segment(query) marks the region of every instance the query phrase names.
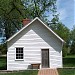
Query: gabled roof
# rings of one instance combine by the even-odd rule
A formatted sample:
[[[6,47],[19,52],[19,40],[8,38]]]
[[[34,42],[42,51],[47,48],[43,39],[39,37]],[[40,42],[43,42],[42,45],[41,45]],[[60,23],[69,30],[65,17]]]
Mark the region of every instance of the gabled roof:
[[[65,42],[62,38],[61,38],[52,30],[44,23],[37,17],[36,18],[31,21],[31,22],[26,25],[20,30],[7,40],[7,42],[14,38],[15,37],[22,31],[35,21],[37,20],[42,23],[45,27],[57,37],[60,41]]]

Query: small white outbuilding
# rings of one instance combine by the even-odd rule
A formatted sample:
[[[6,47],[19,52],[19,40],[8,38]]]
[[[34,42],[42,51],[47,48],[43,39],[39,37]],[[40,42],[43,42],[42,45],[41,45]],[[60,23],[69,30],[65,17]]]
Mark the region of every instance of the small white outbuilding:
[[[54,32],[46,25],[37,17],[36,18],[26,25],[19,31],[7,40],[7,49],[8,47],[7,56],[7,70],[22,70],[39,68],[39,69],[44,68],[61,68],[63,67],[62,60],[62,48],[64,41],[63,39],[62,39]]]

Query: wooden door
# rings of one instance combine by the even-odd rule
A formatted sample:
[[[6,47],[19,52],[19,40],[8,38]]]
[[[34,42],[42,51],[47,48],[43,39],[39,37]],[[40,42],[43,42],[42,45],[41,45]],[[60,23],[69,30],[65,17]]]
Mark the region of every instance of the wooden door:
[[[42,49],[42,68],[49,68],[49,49]]]

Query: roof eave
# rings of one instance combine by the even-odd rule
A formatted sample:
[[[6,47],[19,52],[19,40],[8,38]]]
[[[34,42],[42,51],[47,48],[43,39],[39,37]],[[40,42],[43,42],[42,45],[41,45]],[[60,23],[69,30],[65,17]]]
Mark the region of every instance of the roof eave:
[[[67,43],[60,37],[52,30],[44,23],[37,17],[36,18],[31,21],[31,22],[26,25],[20,30],[8,39],[6,42],[8,42],[12,39],[23,30],[31,24],[36,20],[38,20],[50,31],[60,40],[64,43]]]

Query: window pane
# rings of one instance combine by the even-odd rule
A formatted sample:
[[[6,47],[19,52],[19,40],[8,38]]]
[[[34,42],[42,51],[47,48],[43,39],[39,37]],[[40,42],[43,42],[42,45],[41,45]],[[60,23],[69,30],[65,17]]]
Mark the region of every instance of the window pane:
[[[18,54],[15,55],[18,56]]]
[[[23,59],[23,57],[20,58]]]
[[[18,48],[15,49],[18,50]]]
[[[16,59],[23,59],[23,48],[16,48]]]
[[[20,49],[19,52],[20,54]]]
[[[18,57],[15,58],[18,59]]]
[[[23,54],[20,55],[23,56]]]
[[[23,50],[21,50],[21,53],[23,53]]]
[[[18,53],[18,50],[16,50],[16,53]]]

